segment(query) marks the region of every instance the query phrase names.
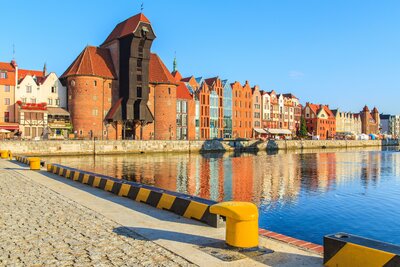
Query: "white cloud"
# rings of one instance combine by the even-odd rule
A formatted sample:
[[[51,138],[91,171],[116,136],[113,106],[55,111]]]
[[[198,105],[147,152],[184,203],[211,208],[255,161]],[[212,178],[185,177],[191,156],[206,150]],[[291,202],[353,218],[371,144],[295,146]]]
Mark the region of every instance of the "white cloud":
[[[304,77],[304,73],[300,71],[294,70],[293,70],[289,72],[289,78],[292,79],[300,79]]]

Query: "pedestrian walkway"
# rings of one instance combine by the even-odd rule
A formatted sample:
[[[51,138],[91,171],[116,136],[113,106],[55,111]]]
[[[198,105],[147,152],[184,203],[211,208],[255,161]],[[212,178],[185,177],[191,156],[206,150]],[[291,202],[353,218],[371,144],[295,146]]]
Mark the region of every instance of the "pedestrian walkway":
[[[44,171],[37,172],[31,171],[24,165],[4,160],[0,160],[0,238],[0,265],[43,266],[183,266],[195,265],[202,266],[256,266],[260,265],[275,266],[321,266],[322,260],[320,256],[271,239],[260,238],[260,245],[274,251],[273,253],[258,255],[245,255],[233,253],[235,260],[225,261],[215,255],[214,245],[223,243],[225,228],[217,229],[144,204],[132,201],[95,188],[72,181]]]
[[[5,162],[1,160],[0,181],[0,266],[30,266],[34,265],[41,266],[87,266],[91,265],[108,266],[190,266],[188,261],[177,255],[131,231],[126,231],[125,236],[113,231],[121,226],[105,217],[45,187],[34,182],[22,174],[14,170],[4,169]],[[26,175],[31,171],[25,171]]]

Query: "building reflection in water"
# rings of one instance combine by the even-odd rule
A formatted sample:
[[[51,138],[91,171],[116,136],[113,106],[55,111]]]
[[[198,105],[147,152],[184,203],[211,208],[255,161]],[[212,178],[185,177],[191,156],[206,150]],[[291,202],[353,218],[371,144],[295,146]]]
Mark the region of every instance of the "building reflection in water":
[[[376,185],[381,177],[381,164],[382,158],[392,164],[385,164],[385,168],[390,168],[396,175],[400,175],[400,158],[395,156],[391,153],[383,153],[377,149],[371,149],[367,151],[358,149],[337,150],[308,150],[301,153],[297,151],[268,153],[260,152],[256,155],[250,154],[195,154],[151,154],[110,156],[52,157],[47,159],[51,162],[65,165],[150,185],[218,201],[236,200],[241,201],[251,201],[257,204],[280,202],[290,203],[295,202],[300,194],[321,194],[343,184],[359,179],[361,184],[365,187]]]

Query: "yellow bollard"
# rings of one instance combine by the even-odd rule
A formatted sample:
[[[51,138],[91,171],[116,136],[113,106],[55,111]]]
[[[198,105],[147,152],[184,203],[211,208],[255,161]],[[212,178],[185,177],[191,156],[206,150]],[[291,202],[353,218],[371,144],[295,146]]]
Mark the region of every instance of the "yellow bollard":
[[[258,224],[258,210],[256,206],[252,203],[248,202],[238,202],[232,201],[230,202],[224,202],[216,204],[210,207],[210,213],[217,214],[226,217],[226,243],[231,246],[239,248],[250,248],[257,247],[259,243]]]
[[[7,159],[8,157],[8,151],[6,150],[1,150],[0,154],[1,152],[1,158],[3,159]]]
[[[31,171],[32,170],[40,170],[41,166],[40,162],[40,158],[32,157],[33,158],[28,158]]]

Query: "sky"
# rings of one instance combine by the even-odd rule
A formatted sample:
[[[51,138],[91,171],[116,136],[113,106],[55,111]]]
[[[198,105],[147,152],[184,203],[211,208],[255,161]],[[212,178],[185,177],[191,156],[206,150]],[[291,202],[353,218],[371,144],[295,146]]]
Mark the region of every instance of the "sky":
[[[176,52],[178,70],[185,76],[218,77],[244,83],[247,79],[252,85],[259,85],[261,89],[267,91],[274,90],[279,93],[293,93],[303,102],[329,104],[330,108],[339,108],[344,111],[358,112],[367,104],[372,109],[374,105],[383,113],[400,114],[400,0],[373,1],[369,0],[337,0],[333,1],[309,0],[189,0],[113,0],[15,0],[2,2],[0,11],[2,30],[0,45],[0,61],[7,62],[13,58],[13,46],[15,46],[15,58],[20,68],[31,69],[41,69],[46,61],[48,70],[61,75],[87,45],[100,45],[118,23],[140,12],[143,1],[143,12],[151,22],[157,37],[151,49],[160,56],[170,70]]]

